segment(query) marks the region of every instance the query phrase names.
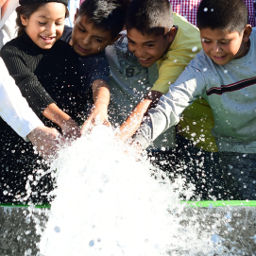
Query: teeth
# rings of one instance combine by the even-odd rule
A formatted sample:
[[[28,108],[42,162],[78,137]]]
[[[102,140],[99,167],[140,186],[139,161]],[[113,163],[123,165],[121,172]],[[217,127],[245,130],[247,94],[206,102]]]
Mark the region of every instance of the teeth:
[[[55,37],[46,37],[42,36],[42,38],[46,40],[50,40],[54,38]]]

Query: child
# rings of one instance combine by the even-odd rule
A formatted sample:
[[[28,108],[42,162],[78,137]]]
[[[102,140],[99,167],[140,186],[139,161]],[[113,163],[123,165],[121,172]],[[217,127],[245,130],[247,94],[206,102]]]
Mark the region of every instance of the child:
[[[18,88],[6,68],[2,59],[0,58],[1,81],[0,86],[0,116],[7,124],[11,126],[14,131],[25,140],[29,140],[43,156],[47,157],[55,152],[57,145],[56,137],[61,135],[53,128],[45,127],[41,121],[29,107],[26,101],[22,96]],[[0,2],[1,9],[0,26],[0,49],[3,43],[11,39],[14,35],[15,26],[12,26],[13,13],[15,13],[15,9],[18,5],[18,0],[13,1],[5,0]]]
[[[251,29],[251,25],[247,24],[248,14],[245,4],[242,0],[202,0],[198,9],[197,22],[199,28],[203,50],[195,57],[176,81],[170,85],[169,92],[162,96],[156,107],[150,110],[135,138],[135,142],[145,148],[160,134],[169,127],[177,124],[184,109],[200,96],[208,101],[213,111],[214,119],[214,127],[212,132],[216,139],[223,167],[224,181],[230,193],[228,197],[228,190],[222,198],[237,199],[256,199],[256,139],[255,135],[256,119],[255,109],[256,105],[255,75],[256,71],[255,61],[256,55],[256,31]]]
[[[71,49],[58,40],[62,35],[64,27],[64,21],[67,13],[66,0],[49,1],[45,0],[36,1],[30,0],[21,0],[20,3],[22,5],[17,8],[18,18],[17,20],[19,29],[17,38],[7,43],[1,50],[1,55],[11,75],[13,76],[23,95],[28,100],[29,104],[38,116],[43,116],[50,120],[61,128],[63,134],[68,136],[79,132],[79,128],[68,114],[63,112],[59,106],[54,102],[60,97],[60,93],[68,95],[66,97],[67,105],[69,102],[67,98],[73,96],[71,90],[68,92],[55,86],[57,82],[58,77],[61,73],[62,69],[60,66],[61,61],[65,62],[62,51],[66,51],[67,56],[72,54]],[[59,79],[68,79],[66,73],[70,76],[73,74],[66,71]],[[59,105],[62,106],[62,102],[58,100]],[[75,59],[73,65],[76,65]],[[58,85],[61,87],[63,83]],[[71,57],[67,60],[70,61]]]
[[[93,79],[98,79],[98,74],[94,69],[100,60],[91,55],[86,58],[80,58],[69,45],[62,41],[58,40],[62,35],[64,24],[65,11],[64,16],[56,15],[56,12],[64,2],[62,1],[47,1],[41,0],[34,5],[32,0],[26,0],[17,10],[20,18],[20,36],[6,45],[1,52],[4,57],[11,74],[15,77],[18,84],[31,105],[38,115],[46,117],[58,125],[65,136],[79,136],[80,132],[79,126],[83,121],[86,114],[91,107],[92,101],[90,84]],[[102,43],[108,42],[111,38],[110,27],[107,32],[100,29],[100,37],[96,34],[89,38],[90,45],[87,41],[87,37],[81,38],[81,34],[87,35],[87,30],[84,31],[84,23],[80,21],[87,18],[83,15],[79,15],[79,23],[77,29],[80,33],[76,32],[74,39],[79,38],[76,43],[72,43],[73,48],[81,55],[93,54],[101,50]],[[35,37],[35,31],[41,28],[31,27],[36,20],[42,28],[39,38]],[[24,61],[31,64],[29,67],[24,66]],[[112,23],[108,24],[112,29],[113,18]],[[107,39],[101,37],[108,35]],[[18,66],[16,62],[21,62]],[[24,73],[26,77],[24,80]]]
[[[108,124],[107,109],[109,102],[109,92],[107,82],[109,74],[109,67],[105,55],[105,50],[106,46],[112,44],[118,37],[124,25],[126,6],[126,0],[85,0],[77,11],[74,20],[74,25],[73,29],[66,26],[62,38],[62,39],[70,44],[76,53],[80,56],[80,60],[85,68],[84,69],[84,76],[90,77],[90,83],[93,91],[94,105],[92,112],[85,124],[83,129],[88,125],[95,122],[97,118],[104,124]]]
[[[145,0],[139,1],[133,0],[129,6],[126,25],[127,29],[128,44],[130,51],[134,53],[141,65],[145,68],[152,68],[154,63],[158,65],[159,77],[150,87],[149,94],[143,94],[144,98],[139,102],[131,115],[121,127],[120,137],[125,140],[136,131],[143,116],[152,103],[154,104],[160,96],[168,91],[170,81],[174,82],[179,75],[195,55],[201,48],[199,30],[180,16],[171,12],[171,7],[169,1],[151,1]],[[173,128],[169,129],[167,134],[157,141],[157,150],[154,149],[153,156],[162,164],[161,168],[168,169],[175,165],[175,159],[177,159],[181,168],[176,169],[182,169],[189,181],[192,179],[198,184],[198,189],[203,193],[198,177],[194,177],[196,172],[195,169],[204,171],[212,160],[212,151],[216,151],[216,144],[210,130],[213,125],[212,113],[210,108],[206,101],[198,100],[184,113],[182,120],[178,127],[178,133],[176,137],[178,146],[174,150],[175,156],[171,147],[173,143]],[[158,24],[154,24],[156,16]],[[153,28],[158,26],[162,28]],[[194,147],[195,143],[198,148]],[[151,60],[147,63],[147,59]],[[135,35],[132,34],[135,30]]]
[[[68,81],[69,77],[73,78],[72,72],[76,72],[71,67],[76,67],[76,61],[68,61],[68,56],[72,56],[70,47],[63,42],[57,40],[61,37],[64,27],[64,21],[67,14],[67,0],[61,0],[51,1],[49,0],[20,0],[20,6],[17,8],[18,16],[19,36],[6,44],[1,50],[1,55],[11,75],[32,109],[47,124],[43,116],[57,124],[65,136],[72,135],[79,132],[79,128],[75,121],[54,102],[58,101],[62,107],[73,104],[72,83],[69,88],[67,86],[62,89],[63,85],[62,79]],[[48,191],[52,189],[52,181],[50,175],[46,175],[39,179],[35,176],[38,169],[47,168],[42,162],[40,158],[35,157],[31,146],[20,138],[1,120],[1,149],[2,153],[1,160],[1,186],[0,201],[5,203],[16,202],[24,203],[31,200],[35,203],[49,202]],[[30,175],[35,180],[30,183],[32,191],[32,195],[26,195],[26,184]],[[62,56],[64,51],[67,57]],[[65,65],[69,66],[69,70]]]
[[[153,0],[133,0],[130,5],[127,12],[126,28],[127,32],[129,50],[135,55],[142,66],[149,67],[155,63],[157,63],[159,71],[159,76],[150,91],[149,95],[139,103],[125,123],[121,127],[121,138],[126,139],[136,131],[143,116],[152,103],[154,105],[161,95],[167,92],[169,84],[175,80],[195,55],[201,49],[199,33],[197,28],[193,26],[180,16],[171,12],[171,6],[168,0],[155,1]],[[209,147],[200,139],[201,135],[201,131],[210,121],[205,122],[201,119],[204,114],[206,119],[211,119],[211,114],[206,102],[201,102],[197,101],[191,109],[189,113],[183,113],[186,117],[186,122],[190,124],[186,136],[192,138],[191,134],[196,133],[194,141],[199,140],[205,147]],[[191,122],[191,115],[196,115],[200,111],[202,115],[200,115],[195,125]],[[207,134],[206,139],[211,136]]]

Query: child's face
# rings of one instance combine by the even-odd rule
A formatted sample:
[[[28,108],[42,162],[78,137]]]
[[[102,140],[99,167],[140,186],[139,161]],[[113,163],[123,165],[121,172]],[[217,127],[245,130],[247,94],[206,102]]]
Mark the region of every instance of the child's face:
[[[55,2],[50,2],[43,5],[28,18],[21,16],[21,20],[27,34],[37,46],[43,49],[50,49],[54,44],[62,35],[64,27],[64,23],[66,11],[66,8],[64,4]]]
[[[172,29],[164,35],[144,34],[141,33],[141,32],[134,28],[127,30],[128,43],[128,47],[131,52],[135,55],[140,63],[143,67],[149,67],[152,65],[163,56],[168,49],[172,41],[173,41],[176,30],[175,31]]]
[[[95,27],[93,23],[89,22],[85,14],[80,16],[76,15],[75,17],[74,26],[72,33],[72,36],[70,44],[71,44],[73,48],[76,53],[82,56],[86,56],[99,53],[100,51],[104,50],[106,46],[112,43],[113,43],[112,37],[110,31],[108,31]]]
[[[205,28],[200,30],[200,32],[202,47],[207,56],[211,58],[213,62],[219,65],[224,65],[228,63],[233,59],[243,57],[247,52],[249,48],[248,44],[251,31],[250,25],[245,28],[245,30],[240,33],[236,31],[232,32],[227,31],[219,29],[215,29],[213,30],[209,28]]]

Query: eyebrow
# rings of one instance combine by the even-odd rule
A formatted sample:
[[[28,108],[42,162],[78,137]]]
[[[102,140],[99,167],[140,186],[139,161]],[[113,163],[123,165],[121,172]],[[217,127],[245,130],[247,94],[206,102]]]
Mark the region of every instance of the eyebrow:
[[[229,41],[232,39],[222,38],[221,39],[217,39],[217,42],[218,41]],[[216,40],[216,39],[212,39],[207,37],[201,37],[201,40],[205,39],[206,40],[212,40],[210,41],[215,40]]]
[[[97,38],[102,40],[106,40],[106,37],[96,35],[92,35],[92,37]],[[82,27],[82,29],[86,30],[85,26],[83,26],[83,25],[79,20],[78,25]]]
[[[143,42],[143,45],[151,43],[155,43],[155,41],[153,40],[148,40],[150,41]],[[127,35],[128,40],[134,43],[137,43],[129,37]]]
[[[48,19],[50,18],[44,15],[41,15],[37,17],[41,18]],[[66,18],[64,17],[60,17],[58,18],[57,19],[57,20],[65,18],[64,19]]]

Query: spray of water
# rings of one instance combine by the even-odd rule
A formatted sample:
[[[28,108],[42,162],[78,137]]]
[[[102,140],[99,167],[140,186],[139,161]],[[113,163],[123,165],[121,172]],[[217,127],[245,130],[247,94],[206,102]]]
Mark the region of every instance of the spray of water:
[[[216,213],[213,219],[218,220],[203,228],[198,218],[198,214],[194,214],[180,203],[179,195],[183,186],[183,180],[179,178],[172,184],[160,170],[155,170],[145,156],[141,156],[131,148],[115,140],[112,129],[106,127],[98,126],[91,133],[74,142],[70,147],[64,148],[51,167],[57,170],[57,182],[56,197],[53,202],[46,227],[41,236],[40,247],[40,255],[49,256],[68,256],[72,255],[81,256],[123,256],[187,255],[213,255],[217,252],[223,255],[230,255],[224,253],[221,238],[217,233],[221,225],[220,215]],[[187,195],[191,195],[192,189],[187,189]]]

